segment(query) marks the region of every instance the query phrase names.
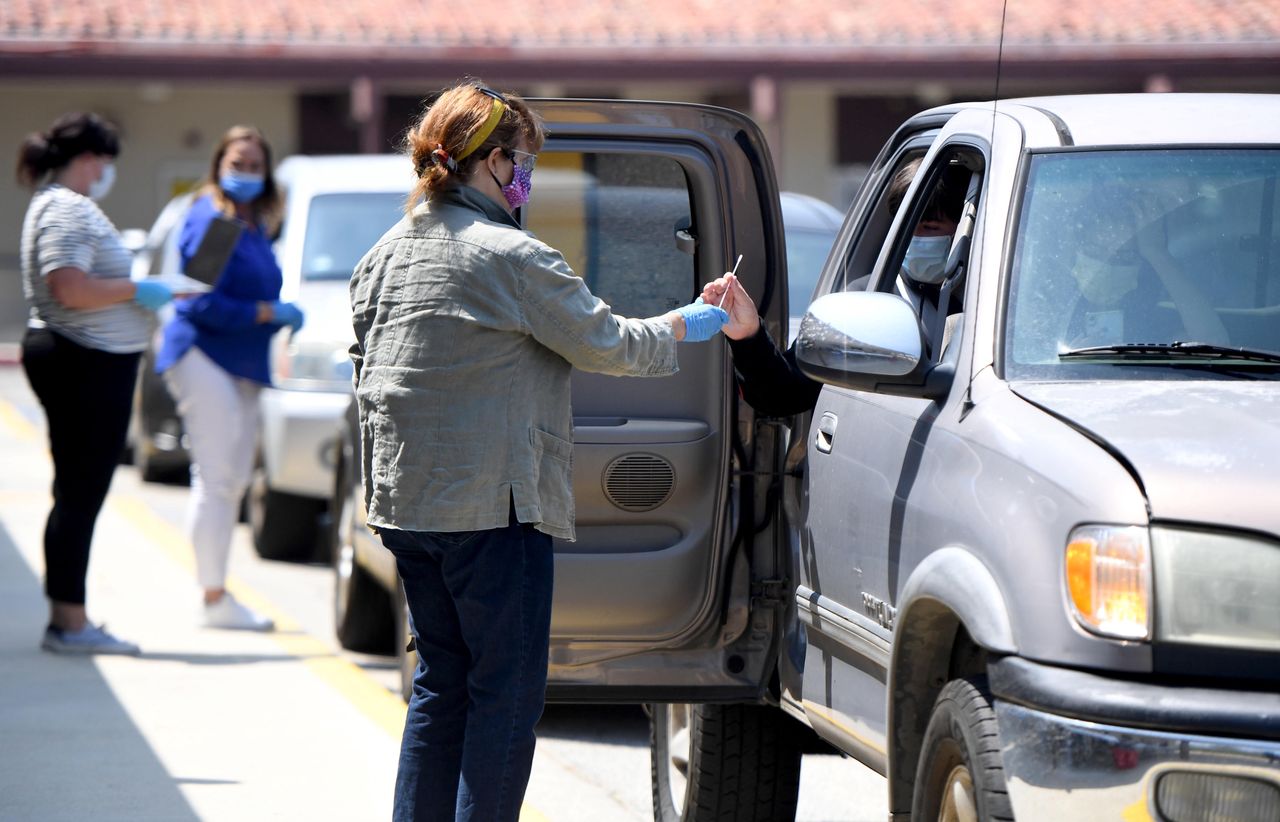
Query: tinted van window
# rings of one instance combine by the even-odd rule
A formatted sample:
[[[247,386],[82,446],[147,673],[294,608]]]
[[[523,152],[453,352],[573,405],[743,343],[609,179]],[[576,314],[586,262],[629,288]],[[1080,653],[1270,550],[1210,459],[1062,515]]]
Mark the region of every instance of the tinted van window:
[[[524,208],[527,227],[540,239],[559,251],[592,292],[625,317],[646,317],[660,314],[693,300],[695,288],[695,259],[675,246],[676,225],[689,223],[690,199],[685,175],[678,163],[670,158],[633,154],[546,152],[539,157],[531,202]]]
[[[309,206],[302,258],[302,280],[349,280],[356,264],[378,239],[402,217],[405,192],[346,192],[315,196]]]

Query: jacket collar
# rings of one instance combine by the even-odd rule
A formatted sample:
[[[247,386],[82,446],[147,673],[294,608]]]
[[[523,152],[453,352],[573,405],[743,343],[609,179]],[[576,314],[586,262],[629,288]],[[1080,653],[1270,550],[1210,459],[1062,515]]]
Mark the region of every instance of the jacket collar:
[[[481,213],[489,220],[518,229],[522,228],[512,215],[480,191],[468,185],[462,184],[448,188],[433,195],[433,202],[467,208]]]

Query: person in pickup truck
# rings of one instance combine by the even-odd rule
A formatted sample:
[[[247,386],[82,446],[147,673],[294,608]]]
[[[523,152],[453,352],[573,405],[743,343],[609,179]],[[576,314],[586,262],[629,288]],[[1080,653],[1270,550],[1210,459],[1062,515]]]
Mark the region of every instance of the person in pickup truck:
[[[664,376],[677,369],[676,342],[708,340],[728,317],[722,309],[697,303],[648,319],[621,318],[592,293],[557,251],[523,230],[514,213],[529,199],[537,156],[545,137],[542,123],[523,100],[469,82],[444,91],[408,134],[410,155],[418,180],[403,218],[356,265],[350,289],[356,342],[351,349],[368,523],[395,556],[406,599],[418,663],[403,735],[392,816],[397,820],[516,822],[530,773],[535,745],[534,729],[544,705],[549,650],[554,538],[575,539],[571,471],[573,452],[569,378],[572,368],[615,375]]]
[[[714,305],[723,304],[730,316],[722,332],[728,340],[743,396],[756,411],[772,416],[789,416],[811,410],[817,401],[822,384],[804,375],[796,362],[794,345],[782,352],[765,329],[752,299],[735,275],[727,274],[705,285],[701,297],[702,301]],[[960,218],[968,172],[959,167],[947,170],[935,186],[922,216],[913,230],[912,239],[901,267],[898,291],[920,311],[924,303],[936,303],[952,239]],[[888,209],[896,213],[920,166],[921,159],[913,159],[902,166],[891,180],[887,193]],[[869,274],[851,281],[848,291],[863,290],[870,278]]]
[[[187,524],[196,559],[197,581],[204,593],[197,619],[204,627],[264,631],[273,629],[273,621],[237,601],[225,588],[231,540],[241,501],[251,477],[259,424],[258,399],[262,387],[269,384],[268,349],[272,336],[285,325],[297,330],[303,323],[302,311],[292,303],[278,301],[283,279],[271,245],[283,205],[272,174],[270,147],[262,133],[252,126],[233,126],[214,150],[207,178],[185,220],[178,243],[184,267],[192,260],[215,219],[237,220],[242,229],[222,273],[210,292],[175,302],[175,315],[164,327],[155,365],[176,401],[192,454],[192,485]]]
[[[1162,217],[1177,199],[1170,191],[1116,186],[1099,187],[1075,221],[1075,251],[1069,268],[1074,292],[1063,342],[1065,349],[1132,343],[1168,343],[1178,340],[1226,345],[1227,332],[1207,297],[1168,251]]]

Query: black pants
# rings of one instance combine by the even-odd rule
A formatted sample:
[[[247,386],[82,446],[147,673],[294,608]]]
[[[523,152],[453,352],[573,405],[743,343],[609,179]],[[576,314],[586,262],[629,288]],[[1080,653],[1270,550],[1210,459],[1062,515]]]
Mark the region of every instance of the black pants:
[[[28,329],[23,341],[22,361],[29,383],[44,408],[48,422],[49,439],[54,468],[53,503],[44,534],[47,596],[53,601],[75,604],[85,603],[85,582],[94,527],[120,456],[127,432],[140,354],[115,354],[87,348],[49,330]]]

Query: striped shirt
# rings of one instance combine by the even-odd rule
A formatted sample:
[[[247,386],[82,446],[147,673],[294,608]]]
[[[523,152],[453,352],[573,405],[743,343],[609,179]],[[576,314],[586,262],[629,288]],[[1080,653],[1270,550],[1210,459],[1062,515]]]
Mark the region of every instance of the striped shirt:
[[[131,254],[124,246],[115,227],[94,201],[61,185],[51,184],[39,188],[33,196],[25,217],[21,241],[21,260],[24,294],[30,308],[28,326],[38,328],[48,328],[86,347],[113,353],[133,353],[145,348],[155,327],[155,314],[131,300],[94,309],[74,309],[65,307],[52,297],[46,276],[54,270],[67,267],[77,268],[96,278],[129,278],[131,269]]]

